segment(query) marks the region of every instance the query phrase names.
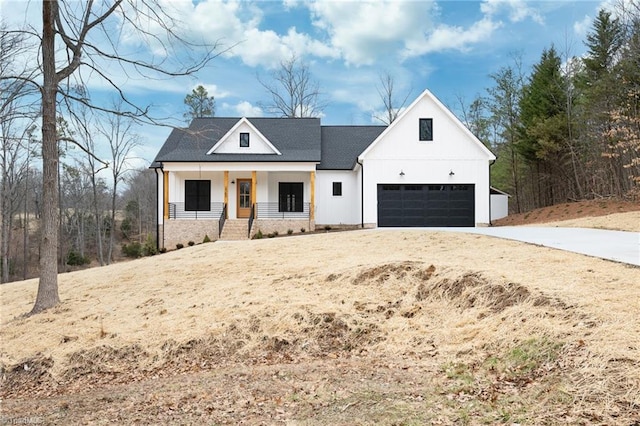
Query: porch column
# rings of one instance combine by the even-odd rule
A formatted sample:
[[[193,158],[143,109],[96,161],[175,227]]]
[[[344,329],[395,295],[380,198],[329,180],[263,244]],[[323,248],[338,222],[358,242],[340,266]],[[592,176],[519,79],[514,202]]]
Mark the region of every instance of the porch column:
[[[164,219],[168,219],[169,217],[169,200],[168,202],[169,196],[169,172],[167,171],[163,171],[163,193],[164,191],[163,199],[164,203],[163,209],[163,213]]]
[[[315,220],[315,187],[315,171],[311,171],[310,174],[310,215],[309,217],[311,221]]]
[[[226,210],[225,219],[228,219],[228,199],[229,193],[228,189],[229,185],[229,171],[224,171],[224,201],[223,199],[224,204],[227,208]]]
[[[256,205],[257,203],[256,195],[257,191],[256,189],[257,185],[257,172],[252,170],[251,194],[251,199],[253,204]],[[257,218],[257,206],[254,210],[254,214],[253,219]]]

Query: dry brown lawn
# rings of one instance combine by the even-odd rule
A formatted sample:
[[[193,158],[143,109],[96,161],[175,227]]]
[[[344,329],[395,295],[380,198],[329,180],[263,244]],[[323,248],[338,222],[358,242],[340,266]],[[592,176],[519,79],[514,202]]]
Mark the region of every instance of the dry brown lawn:
[[[0,354],[2,423],[35,422],[42,424],[431,424],[565,424],[640,425],[640,268],[547,248],[477,235],[416,231],[384,231],[374,230],[308,235],[241,242],[220,242],[203,244],[144,259],[59,275],[61,306],[33,317],[25,317],[35,299],[36,280],[0,285],[1,310]],[[638,212],[616,213],[617,228],[637,230]],[[571,226],[601,226],[585,217]]]

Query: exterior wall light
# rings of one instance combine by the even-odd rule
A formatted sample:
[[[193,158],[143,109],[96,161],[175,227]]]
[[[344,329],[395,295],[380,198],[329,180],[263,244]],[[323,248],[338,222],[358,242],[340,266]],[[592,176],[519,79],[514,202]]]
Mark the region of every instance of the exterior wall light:
[[[405,174],[402,169],[399,174],[400,177],[401,175],[401,177],[405,175]]]
[[[449,175],[450,176],[454,176],[455,174],[453,170],[450,170]]]

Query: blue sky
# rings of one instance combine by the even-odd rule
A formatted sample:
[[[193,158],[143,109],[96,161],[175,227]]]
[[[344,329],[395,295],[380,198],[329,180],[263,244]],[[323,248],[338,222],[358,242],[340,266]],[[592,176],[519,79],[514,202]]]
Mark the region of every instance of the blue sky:
[[[141,104],[152,104],[154,115],[175,118],[175,124],[180,124],[185,110],[182,99],[197,85],[202,84],[216,98],[216,116],[266,116],[259,104],[269,102],[268,94],[258,81],[256,75],[266,80],[279,63],[294,54],[308,64],[327,104],[322,119],[323,124],[380,124],[371,116],[383,108],[377,90],[381,73],[386,72],[394,77],[398,98],[409,94],[409,103],[427,87],[456,113],[460,113],[459,98],[468,104],[491,85],[490,74],[513,62],[513,54],[521,54],[525,72],[538,60],[543,49],[554,44],[560,53],[581,56],[585,50],[583,41],[599,8],[608,6],[615,0],[595,1],[531,1],[509,0],[459,1],[305,1],[299,0],[242,2],[211,0],[160,0],[165,11],[174,15],[183,23],[179,28],[188,36],[230,48],[214,60],[195,77],[158,81],[126,77],[114,68],[114,78],[128,95]],[[28,22],[37,28],[40,17],[39,1],[0,0],[0,15],[10,26]],[[140,164],[149,164],[169,133],[169,128],[145,126],[138,130],[146,142],[135,152]],[[141,55],[149,54],[151,46],[130,36],[122,44],[122,48],[135,49]],[[95,98],[111,96],[99,81],[91,78],[86,81]]]

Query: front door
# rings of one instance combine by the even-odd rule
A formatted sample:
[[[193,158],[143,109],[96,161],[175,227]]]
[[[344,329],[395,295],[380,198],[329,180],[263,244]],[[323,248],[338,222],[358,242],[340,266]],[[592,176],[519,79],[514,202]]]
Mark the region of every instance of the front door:
[[[237,179],[237,218],[249,218],[251,213],[252,202],[251,197],[251,179]]]

